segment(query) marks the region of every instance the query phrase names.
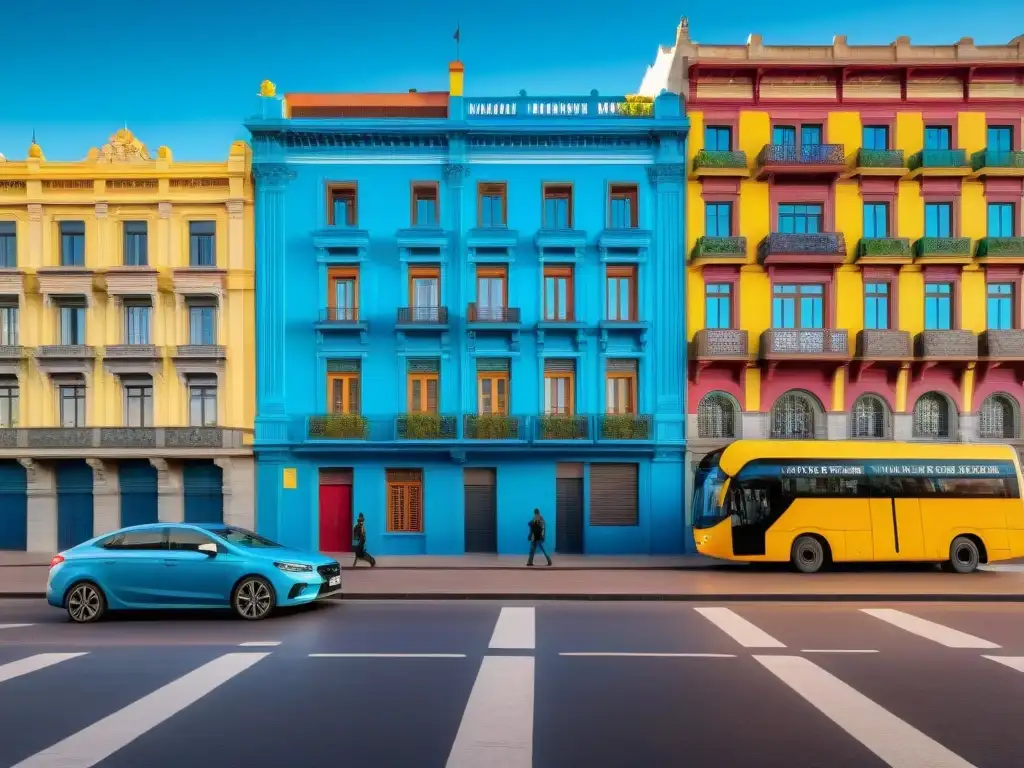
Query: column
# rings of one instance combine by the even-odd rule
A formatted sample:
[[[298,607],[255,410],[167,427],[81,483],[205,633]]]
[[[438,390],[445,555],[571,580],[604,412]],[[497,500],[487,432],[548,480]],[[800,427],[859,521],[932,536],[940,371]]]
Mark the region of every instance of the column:
[[[254,439],[259,442],[282,443],[288,439],[288,422],[284,388],[286,364],[284,302],[286,231],[286,185],[296,175],[284,164],[256,164],[253,169],[257,184],[256,261],[258,278],[256,284],[257,372],[257,410]]]
[[[473,390],[469,382],[470,370],[466,353],[465,312],[469,298],[467,277],[470,270],[463,256],[463,231],[462,218],[464,180],[469,174],[469,166],[461,163],[450,163],[442,167],[448,193],[447,210],[451,212],[450,224],[451,234],[451,251],[448,261],[449,284],[446,293],[455,306],[449,306],[449,319],[460,318],[460,322],[453,324],[452,337],[455,341],[453,359],[457,367],[453,382],[447,385],[442,377],[441,387],[448,392],[442,402],[454,404],[453,412],[471,412],[476,409],[466,410],[467,393]]]
[[[100,459],[86,459],[94,474],[93,489],[94,519],[94,528],[93,535],[98,536],[116,530],[121,527],[121,519],[120,496],[117,464],[110,462],[105,462]]]
[[[161,522],[173,523],[184,522],[184,503],[181,472],[180,467],[170,464],[165,458],[149,458],[151,464],[158,472],[158,519]]]
[[[32,552],[55,553],[58,547],[57,526],[57,502],[54,473],[52,468],[33,459],[24,458],[18,460],[26,470],[27,488],[27,551]]]
[[[45,265],[43,254],[43,237],[42,204],[32,203],[27,205],[29,223],[28,234],[29,255],[28,264],[36,269]]]
[[[219,458],[214,460],[215,464],[221,468],[223,477],[224,522],[229,525],[237,526],[250,530],[256,530],[254,489],[255,477],[255,469],[253,457],[245,456],[243,457]]]

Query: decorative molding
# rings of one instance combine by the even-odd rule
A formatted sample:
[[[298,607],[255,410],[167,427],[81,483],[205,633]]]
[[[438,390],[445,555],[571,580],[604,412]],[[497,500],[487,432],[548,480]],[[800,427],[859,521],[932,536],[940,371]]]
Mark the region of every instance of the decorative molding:
[[[94,458],[87,458],[86,463],[94,470],[94,482],[104,486],[107,484],[107,474],[105,465],[102,459]]]
[[[161,219],[169,219],[171,215],[172,209],[172,204],[169,202],[158,202],[158,214]]]
[[[663,182],[682,182],[686,176],[686,167],[685,163],[659,163],[647,167],[647,171],[650,181],[654,183]]]
[[[244,200],[228,200],[226,204],[227,212],[230,219],[238,219],[242,218],[244,211]]]
[[[253,166],[253,174],[258,181],[265,186],[270,187],[282,187],[286,186],[288,182],[295,178],[296,174],[288,165],[281,163],[261,163]]]
[[[152,159],[148,153],[146,146],[134,136],[130,130],[123,128],[110,137],[109,141],[99,149],[98,158],[100,162],[120,163],[148,161]]]
[[[30,222],[38,222],[42,221],[42,204],[30,203],[27,207]]]
[[[230,458],[214,458],[213,463],[221,469],[224,474],[228,473],[231,471],[233,464],[233,460]],[[223,481],[222,479],[222,485],[227,485]]]
[[[105,219],[108,214],[108,203],[104,202],[99,202],[95,204],[95,215],[97,219]]]
[[[37,481],[37,471],[39,467],[32,458],[17,458],[18,463],[22,465],[26,472],[26,479],[28,484],[35,484]]]
[[[451,183],[459,183],[465,178],[471,176],[471,167],[467,164],[455,163],[453,164],[445,164],[443,167],[443,172],[446,182]]]

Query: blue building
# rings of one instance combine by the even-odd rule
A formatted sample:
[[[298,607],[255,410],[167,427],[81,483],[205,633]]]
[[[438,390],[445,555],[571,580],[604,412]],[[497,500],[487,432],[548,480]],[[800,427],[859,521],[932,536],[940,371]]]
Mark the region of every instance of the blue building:
[[[261,89],[261,115],[250,120],[257,196],[257,510],[259,531],[290,545],[346,552],[354,515],[366,514],[369,551],[388,554],[522,553],[532,509],[540,508],[548,523],[548,545],[563,553],[678,553],[690,538],[684,523],[685,350],[684,165],[687,125],[680,96],[664,93],[652,101],[605,96],[464,98],[463,65],[453,62],[448,92],[393,94],[278,94],[269,81]]]

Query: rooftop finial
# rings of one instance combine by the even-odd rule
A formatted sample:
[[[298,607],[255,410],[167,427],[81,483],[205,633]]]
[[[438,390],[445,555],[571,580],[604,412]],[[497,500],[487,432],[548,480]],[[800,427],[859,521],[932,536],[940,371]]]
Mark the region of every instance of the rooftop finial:
[[[689,32],[689,24],[688,17],[681,17],[677,32],[677,43],[691,43]]]
[[[34,144],[33,145],[37,144],[35,128],[32,129],[31,144]]]

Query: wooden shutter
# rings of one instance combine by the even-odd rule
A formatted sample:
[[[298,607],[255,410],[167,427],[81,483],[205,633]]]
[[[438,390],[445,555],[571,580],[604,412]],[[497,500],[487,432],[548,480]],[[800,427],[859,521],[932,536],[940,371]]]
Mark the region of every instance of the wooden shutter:
[[[590,468],[590,526],[635,526],[639,525],[638,496],[638,464],[629,464],[591,463]]]

